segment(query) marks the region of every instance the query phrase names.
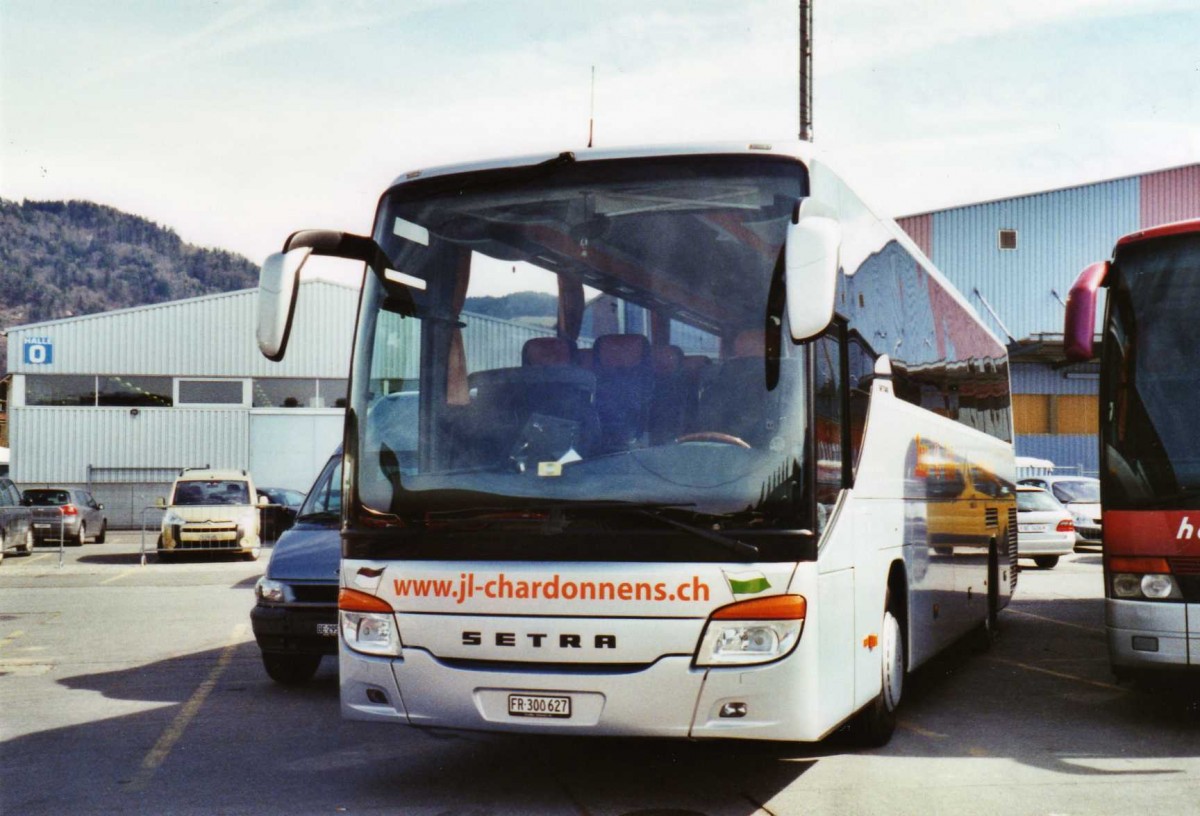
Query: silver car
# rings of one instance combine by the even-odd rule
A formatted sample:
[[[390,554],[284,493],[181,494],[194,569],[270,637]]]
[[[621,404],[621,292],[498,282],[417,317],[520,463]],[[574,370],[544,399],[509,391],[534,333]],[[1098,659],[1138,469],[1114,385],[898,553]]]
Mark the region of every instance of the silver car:
[[[90,492],[76,488],[51,487],[26,489],[23,493],[23,504],[31,509],[34,544],[62,540],[66,545],[79,546],[89,537],[96,543],[103,543],[106,537],[107,518],[102,504],[97,503]]]

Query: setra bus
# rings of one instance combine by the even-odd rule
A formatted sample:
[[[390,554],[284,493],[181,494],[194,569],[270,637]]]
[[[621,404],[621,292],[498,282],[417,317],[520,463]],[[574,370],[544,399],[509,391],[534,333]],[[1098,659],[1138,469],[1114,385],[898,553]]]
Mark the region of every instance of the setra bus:
[[[1104,516],[1103,549],[1108,650],[1113,671],[1120,678],[1149,671],[1200,667],[1200,448],[1188,406],[1200,387],[1192,362],[1195,332],[1190,306],[1200,288],[1200,219],[1149,228],[1118,239],[1111,260],[1086,267],[1076,280],[1068,299],[1064,333],[1065,356],[1078,362],[1093,359],[1099,288],[1107,289],[1107,305],[1101,326],[1099,406],[1101,495]]]
[[[300,265],[312,254],[365,261],[346,422],[340,648],[341,706],[346,718],[433,727],[551,733],[818,740],[850,720],[866,744],[882,744],[891,736],[906,674],[966,634],[988,641],[1016,583],[1016,520],[1008,366],[1005,348],[899,227],[874,215],[804,143],[572,152],[410,172],[383,193],[370,237],[320,231],[294,233],[262,270],[258,339],[264,354],[277,360],[285,353]]]

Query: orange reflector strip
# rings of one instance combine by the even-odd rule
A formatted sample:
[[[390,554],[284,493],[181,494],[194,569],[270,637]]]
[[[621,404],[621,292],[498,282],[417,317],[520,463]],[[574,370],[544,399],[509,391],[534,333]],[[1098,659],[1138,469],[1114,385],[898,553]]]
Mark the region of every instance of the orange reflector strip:
[[[863,643],[864,648],[872,650],[878,647],[878,634],[871,634],[864,638]]]
[[[721,607],[712,613],[711,619],[720,620],[802,620],[806,619],[807,605],[805,597],[798,595],[781,595],[744,601]]]
[[[1171,570],[1166,559],[1159,557],[1125,557],[1115,556],[1108,559],[1109,568],[1111,572],[1130,573],[1155,573],[1170,574]]]
[[[338,610],[361,612],[381,612],[390,613],[394,611],[390,604],[378,597],[354,589],[340,588],[338,598]]]

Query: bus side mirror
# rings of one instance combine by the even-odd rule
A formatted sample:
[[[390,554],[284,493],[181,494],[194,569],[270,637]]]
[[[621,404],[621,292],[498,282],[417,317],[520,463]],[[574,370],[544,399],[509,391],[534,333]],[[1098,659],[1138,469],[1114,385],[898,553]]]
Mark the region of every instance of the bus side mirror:
[[[160,496],[155,498],[155,507],[160,509],[164,509],[168,506],[165,497]]]
[[[258,314],[256,337],[261,353],[270,360],[277,362],[284,357],[294,316],[300,269],[311,254],[311,248],[302,247],[283,253],[272,254],[265,261],[261,269],[258,296]]]
[[[791,335],[796,342],[817,336],[827,328],[833,318],[839,269],[840,227],[837,221],[817,202],[809,197],[801,201],[793,221],[788,226],[785,249],[785,265],[787,304]]]
[[[1064,322],[1064,352],[1067,359],[1077,363],[1092,359],[1094,355],[1094,335],[1099,288],[1105,284],[1110,266],[1108,261],[1089,265],[1082,271],[1069,292]]]

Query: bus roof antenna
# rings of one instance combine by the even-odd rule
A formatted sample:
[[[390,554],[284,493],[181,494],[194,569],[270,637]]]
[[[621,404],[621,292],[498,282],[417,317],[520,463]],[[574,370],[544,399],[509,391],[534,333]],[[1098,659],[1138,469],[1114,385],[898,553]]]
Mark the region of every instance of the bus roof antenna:
[[[812,13],[811,0],[799,0],[799,111],[800,127],[799,138],[803,141],[813,141],[812,98],[812,74],[813,56],[812,33]]]

